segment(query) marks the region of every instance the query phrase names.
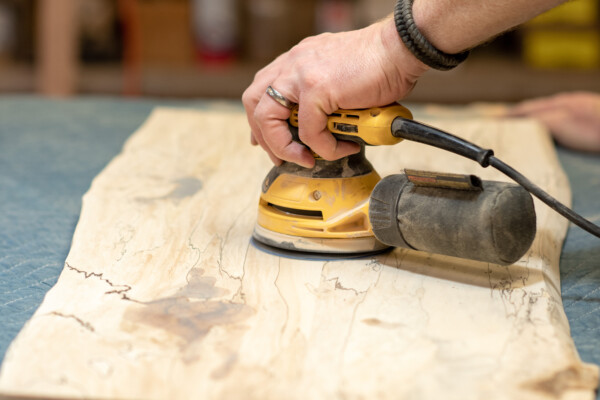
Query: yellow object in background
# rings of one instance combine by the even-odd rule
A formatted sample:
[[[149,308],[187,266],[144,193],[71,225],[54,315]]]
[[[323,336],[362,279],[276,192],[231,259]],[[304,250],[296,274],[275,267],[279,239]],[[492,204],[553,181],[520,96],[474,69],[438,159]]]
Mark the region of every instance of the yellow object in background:
[[[597,22],[599,9],[598,0],[573,0],[562,4],[535,18],[526,24],[530,27],[536,27],[552,25],[567,24],[571,26],[588,26],[593,25]]]
[[[600,33],[599,20],[600,0],[574,0],[565,3],[535,18],[524,25],[522,45],[523,57],[526,63],[533,67],[551,69],[591,69],[600,67]]]
[[[544,68],[568,68],[591,69],[600,67],[600,32],[594,29],[570,31],[564,30],[547,30],[532,30],[525,33],[523,40],[523,56],[527,64],[533,67]]]

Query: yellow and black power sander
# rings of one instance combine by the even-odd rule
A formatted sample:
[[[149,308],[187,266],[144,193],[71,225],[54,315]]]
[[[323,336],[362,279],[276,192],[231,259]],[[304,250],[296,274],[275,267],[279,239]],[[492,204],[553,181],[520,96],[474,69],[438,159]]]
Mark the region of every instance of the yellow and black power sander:
[[[409,110],[397,103],[386,107],[355,110],[339,110],[328,117],[328,128],[337,139],[357,142],[362,146],[359,153],[334,161],[328,161],[315,154],[315,166],[309,169],[287,162],[272,168],[263,182],[257,221],[253,235],[260,247],[284,256],[299,251],[305,256],[326,255],[340,257],[359,257],[383,251],[391,247],[399,247],[506,265],[516,262],[529,248],[536,234],[536,214],[530,193],[579,226],[600,238],[600,228],[580,216],[546,193],[518,172],[495,157],[493,152],[438,129],[413,120]],[[493,166],[519,184],[481,180],[475,176],[410,170],[381,179],[365,156],[365,145],[393,145],[404,139],[419,142],[453,152],[476,161],[483,167]],[[298,134],[298,110],[296,105],[288,122],[293,139],[301,143]]]

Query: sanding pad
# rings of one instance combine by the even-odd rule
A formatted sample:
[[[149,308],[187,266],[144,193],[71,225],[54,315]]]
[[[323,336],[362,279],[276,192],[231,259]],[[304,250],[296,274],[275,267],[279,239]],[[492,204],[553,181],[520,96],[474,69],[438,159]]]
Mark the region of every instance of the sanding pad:
[[[374,236],[353,238],[333,239],[335,238],[311,238],[294,236],[271,231],[257,224],[254,230],[252,243],[258,248],[266,252],[290,258],[305,259],[341,259],[360,258],[380,253],[389,249],[390,247],[378,241]]]
[[[322,261],[348,260],[351,259],[363,259],[389,251],[392,247],[388,247],[377,251],[357,253],[324,253],[288,250],[272,246],[267,245],[252,237],[250,243],[256,248],[266,253],[276,256],[299,260]]]

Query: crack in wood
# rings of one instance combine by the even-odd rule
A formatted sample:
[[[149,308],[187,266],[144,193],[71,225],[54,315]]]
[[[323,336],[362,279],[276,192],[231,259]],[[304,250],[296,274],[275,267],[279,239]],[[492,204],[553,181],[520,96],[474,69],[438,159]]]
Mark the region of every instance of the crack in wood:
[[[127,294],[132,288],[130,285],[122,284],[116,284],[112,282],[108,279],[103,277],[103,273],[88,272],[77,268],[71,265],[67,262],[65,262],[65,267],[79,274],[83,274],[85,279],[95,277],[108,284],[110,287],[115,288],[122,287],[122,289],[116,289],[105,292],[104,294],[116,294],[121,295],[121,299],[138,303],[142,303],[129,297]]]
[[[354,292],[355,296],[359,296],[365,294],[368,290],[368,289],[361,291],[357,289],[350,287],[344,287],[339,281],[339,277],[335,277],[327,279],[328,282],[334,282],[334,287],[336,290],[349,291]]]
[[[250,203],[241,209],[241,210],[235,217],[232,224],[228,228],[225,234],[224,238],[217,236],[220,240],[219,255],[218,261],[217,262],[220,275],[224,275],[230,279],[239,281],[240,289],[236,294],[240,292],[242,284],[242,280],[244,273],[244,269],[241,277],[234,276],[234,275],[228,272],[222,264],[223,258],[223,253],[225,246],[229,239],[229,236],[231,232],[241,218],[240,218],[251,206],[255,204],[254,201],[250,204]],[[243,262],[245,266],[248,248],[247,247]]]
[[[95,328],[88,322],[83,321],[83,320],[75,315],[71,314],[65,314],[55,311],[51,312],[47,315],[52,315],[64,318],[71,319],[75,321],[80,325],[87,330],[91,332],[95,332]]]
[[[345,335],[344,342],[341,349],[341,353],[342,355],[339,360],[340,362],[339,368],[343,368],[343,356],[346,352],[347,347],[355,325],[356,317],[358,309],[366,300],[368,294],[371,288],[376,287],[379,280],[381,276],[381,269],[379,269],[375,282],[368,286],[366,290],[359,292],[355,289],[349,289],[354,291],[358,297],[359,293],[363,295],[357,302],[353,309],[347,334]],[[371,263],[378,262],[374,258]],[[339,282],[338,283],[336,279],[336,289]],[[343,290],[349,290],[348,288]]]
[[[286,309],[286,315],[285,320],[280,330],[282,337],[285,332],[287,325],[289,321],[290,312],[290,308],[288,303],[285,298],[278,284],[278,282],[281,272],[281,258],[279,258],[278,261],[278,267],[277,274],[274,281],[274,284],[278,292],[280,297],[284,304]]]
[[[248,242],[242,263],[242,274],[239,278],[235,277],[231,277],[234,279],[238,279],[240,283],[239,287],[235,294],[232,297],[232,301],[235,301],[236,297],[240,299],[238,300],[245,304],[246,304],[245,295],[243,291],[243,287],[244,279],[246,272],[246,265],[248,256],[248,252],[250,249],[250,242]],[[228,273],[224,271],[225,275],[226,274]]]

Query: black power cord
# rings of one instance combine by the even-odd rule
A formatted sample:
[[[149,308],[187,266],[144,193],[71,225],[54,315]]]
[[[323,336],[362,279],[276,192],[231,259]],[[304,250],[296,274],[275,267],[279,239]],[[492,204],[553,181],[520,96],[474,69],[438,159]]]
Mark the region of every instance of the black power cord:
[[[600,226],[594,224],[555,199],[516,170],[494,156],[493,150],[484,149],[461,138],[444,131],[416,121],[398,117],[393,120],[391,129],[393,136],[443,149],[476,161],[483,167],[491,166],[512,179],[551,208],[584,230],[600,238]]]

